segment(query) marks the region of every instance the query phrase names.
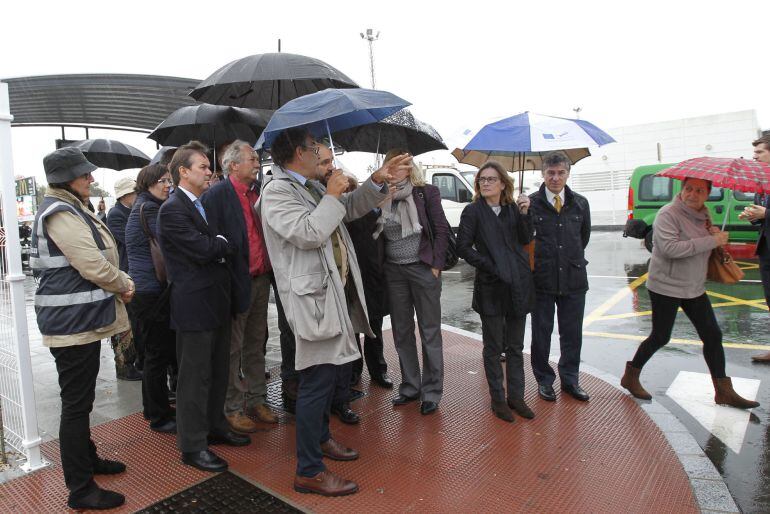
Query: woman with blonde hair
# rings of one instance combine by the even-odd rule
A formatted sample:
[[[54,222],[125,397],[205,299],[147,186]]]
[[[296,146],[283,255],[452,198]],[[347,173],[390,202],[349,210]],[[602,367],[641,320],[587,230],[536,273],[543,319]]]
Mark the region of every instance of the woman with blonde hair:
[[[512,410],[529,420],[535,416],[524,400],[523,344],[526,316],[534,306],[534,288],[527,253],[522,247],[532,239],[533,232],[528,213],[530,199],[522,193],[514,203],[514,183],[502,166],[494,161],[487,161],[479,170],[475,177],[473,202],[464,209],[458,230],[457,253],[476,269],[472,303],[472,309],[479,313],[482,323],[484,368],[490,392],[492,412],[503,421],[514,422]],[[504,351],[506,355],[506,385],[503,381],[500,357]]]
[[[450,228],[444,213],[438,188],[425,183],[421,168],[413,160],[411,170],[392,172],[389,184],[392,196],[381,206],[382,212],[375,225],[374,238],[385,237],[385,273],[390,301],[393,336],[400,363],[402,381],[393,404],[399,406],[421,399],[421,414],[427,415],[436,411],[443,392],[443,346],[441,332],[441,271],[444,267]],[[418,360],[414,321],[415,311],[422,341],[423,368],[421,374]],[[394,149],[385,154],[385,163],[407,151]]]

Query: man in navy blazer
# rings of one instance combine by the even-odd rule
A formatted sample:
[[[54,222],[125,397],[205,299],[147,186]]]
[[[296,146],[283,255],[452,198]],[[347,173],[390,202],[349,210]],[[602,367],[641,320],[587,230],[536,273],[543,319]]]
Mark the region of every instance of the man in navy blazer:
[[[752,224],[759,226],[759,234],[756,247],[756,253],[759,258],[759,266],[766,302],[770,307],[770,217],[770,197],[766,195],[756,195],[755,200],[756,205],[748,206],[738,217],[750,220]],[[754,160],[770,164],[770,135],[765,135],[752,142],[754,149]],[[753,356],[752,361],[762,363],[770,363],[770,351]]]
[[[161,207],[158,218],[158,235],[170,284],[171,324],[175,330],[179,372],[177,388],[177,443],[184,463],[205,471],[219,472],[227,469],[227,463],[208,449],[208,445],[218,443],[239,446],[250,444],[250,438],[230,432],[223,411],[229,368],[229,349],[231,318],[230,303],[230,278],[224,258],[233,253],[233,246],[221,235],[217,235],[207,221],[206,213],[199,198],[208,185],[211,174],[205,146],[195,141],[177,149],[169,167],[176,190]]]
[[[210,226],[235,246],[236,252],[228,261],[232,282],[232,304],[233,318],[230,348],[230,369],[225,408],[225,416],[232,429],[239,432],[256,432],[258,427],[246,414],[253,415],[260,421],[267,423],[277,423],[278,419],[265,404],[267,394],[265,375],[265,345],[267,333],[267,313],[272,270],[262,234],[261,224],[254,209],[258,196],[259,186],[256,181],[259,168],[259,160],[250,144],[236,139],[222,154],[222,165],[227,177],[213,186],[201,197]]]

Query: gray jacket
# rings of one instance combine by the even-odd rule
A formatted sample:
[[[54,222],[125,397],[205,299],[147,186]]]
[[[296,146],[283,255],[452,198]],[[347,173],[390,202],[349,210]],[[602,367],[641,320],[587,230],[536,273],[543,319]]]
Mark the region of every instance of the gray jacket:
[[[715,238],[709,233],[710,217],[708,208],[704,206],[700,211],[695,211],[685,205],[677,195],[671,203],[660,209],[653,225],[653,249],[649,267],[648,290],[659,294],[677,298],[689,299],[701,296],[705,291],[705,284],[710,253],[717,245]]]
[[[289,323],[295,335],[296,347],[295,368],[299,370],[320,364],[343,364],[358,359],[360,355],[354,338],[356,333],[364,333],[373,338],[369,325],[360,271],[352,241],[343,222],[354,220],[368,213],[385,198],[387,190],[378,191],[369,183],[371,179],[351,193],[343,195],[340,200],[325,195],[318,204],[306,188],[276,165],[273,170],[273,180],[264,186],[257,207],[261,219],[266,247],[273,267],[279,294]],[[338,229],[348,250],[349,277],[355,288],[355,298],[351,294],[349,311],[342,282],[335,263],[331,237]],[[315,188],[324,191],[323,186],[314,181]]]

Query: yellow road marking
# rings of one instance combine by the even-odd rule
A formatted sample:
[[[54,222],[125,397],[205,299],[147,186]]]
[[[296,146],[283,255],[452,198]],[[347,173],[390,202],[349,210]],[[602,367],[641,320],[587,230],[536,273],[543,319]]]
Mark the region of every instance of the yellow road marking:
[[[652,314],[652,311],[649,310],[645,311],[641,311],[626,313],[604,315],[596,320],[598,321],[620,319],[635,317],[648,316]],[[725,307],[741,305],[750,305],[757,307],[762,308],[762,305],[756,305],[760,303],[765,304],[765,298],[745,301],[735,301],[715,303],[711,304],[713,308]],[[681,308],[677,311],[682,312]]]
[[[750,301],[716,292],[707,290],[706,294],[713,297],[734,302],[737,304],[744,305],[757,308],[768,311],[768,306],[754,303],[756,301]]]
[[[588,336],[627,340],[640,342],[646,339],[646,336],[600,332],[584,331],[582,335]],[[768,345],[749,344],[745,343],[723,342],[723,346],[727,348],[743,349],[748,350],[761,350],[768,351]],[[702,345],[701,340],[694,340],[675,338],[671,338],[669,343],[685,345]]]
[[[735,261],[735,262],[739,267],[741,269],[758,269],[759,267],[760,266],[756,263],[751,263],[743,261]]]
[[[633,292],[633,291],[646,282],[649,273],[646,273],[619,290],[611,297],[598,307],[591,312],[588,316],[584,318],[583,326],[585,327],[589,325],[600,318],[621,300]]]

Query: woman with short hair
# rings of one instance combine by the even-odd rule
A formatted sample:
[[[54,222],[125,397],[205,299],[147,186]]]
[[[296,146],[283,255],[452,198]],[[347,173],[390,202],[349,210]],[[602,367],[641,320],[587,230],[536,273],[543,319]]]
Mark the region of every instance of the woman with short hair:
[[[154,164],[143,168],[137,177],[136,190],[138,194],[128,218],[126,229],[126,242],[129,264],[129,272],[136,282],[136,294],[132,307],[139,335],[144,342],[145,352],[142,385],[142,390],[145,418],[149,420],[151,430],[163,433],[176,433],[176,426],[173,410],[170,405],[167,381],[167,369],[176,367],[175,333],[170,327],[170,307],[168,286],[157,277],[155,264],[150,247],[151,241],[157,238],[157,222],[160,206],[168,197],[172,182],[170,174],[166,166]]]
[[[712,186],[710,181],[694,178],[688,178],[683,181],[681,192],[670,203],[659,210],[653,225],[653,250],[649,265],[647,285],[652,309],[652,332],[639,346],[632,361],[627,362],[621,385],[637,398],[649,400],[653,397],[642,387],[639,378],[641,370],[657,350],[669,343],[678,308],[682,309],[696,329],[703,343],[703,354],[710,372],[715,390],[715,403],[746,409],[757,407],[760,403],[743,398],[734,391],[730,377],[726,376],[724,351],[722,343],[722,334],[705,290],[709,258],[712,250],[727,243],[729,234],[712,225],[709,211],[705,204]]]
[[[524,193],[514,202],[514,182],[498,162],[488,160],[475,175],[473,202],[463,210],[458,231],[457,247],[459,256],[476,268],[472,307],[480,315],[482,326],[483,354],[484,367],[490,393],[492,410],[497,417],[508,422],[514,422],[512,410],[528,420],[535,415],[524,401],[523,341],[527,314],[534,308],[534,287],[527,253],[523,247],[534,237],[528,213],[530,199]],[[504,384],[500,355],[505,352],[506,384]]]

